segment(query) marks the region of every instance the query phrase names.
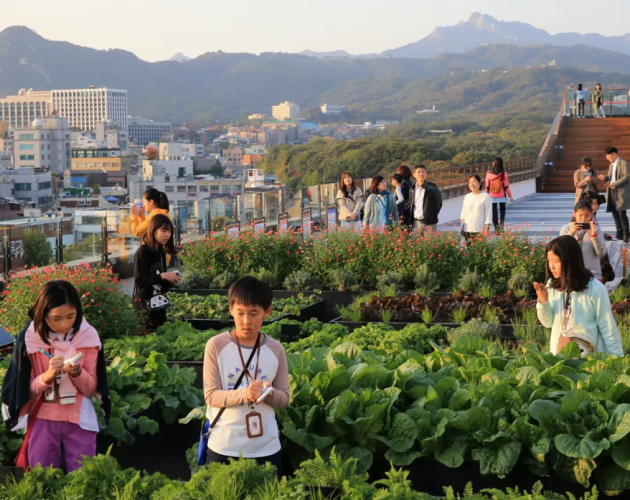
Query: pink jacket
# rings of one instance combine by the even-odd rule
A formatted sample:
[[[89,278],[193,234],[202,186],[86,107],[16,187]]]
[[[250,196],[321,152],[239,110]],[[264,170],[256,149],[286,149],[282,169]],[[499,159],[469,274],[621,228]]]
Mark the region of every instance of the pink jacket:
[[[490,171],[486,172],[486,177],[485,186],[486,190],[492,199],[503,198],[505,197],[512,198],[512,194],[509,185],[508,180],[508,176],[507,172],[503,172],[503,174],[498,175],[494,174]],[[503,185],[504,189],[499,193],[494,193],[490,192],[490,185],[493,180],[503,175]]]

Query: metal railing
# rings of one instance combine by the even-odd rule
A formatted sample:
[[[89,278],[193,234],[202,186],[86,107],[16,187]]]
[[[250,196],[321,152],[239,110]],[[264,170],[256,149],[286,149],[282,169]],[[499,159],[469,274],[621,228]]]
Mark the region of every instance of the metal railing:
[[[630,116],[630,88],[623,89],[602,89],[603,104],[602,108],[606,116]],[[561,111],[562,116],[578,117],[578,111],[577,86],[566,85],[563,97]],[[584,116],[595,116],[595,107],[592,98],[592,89],[584,89]]]

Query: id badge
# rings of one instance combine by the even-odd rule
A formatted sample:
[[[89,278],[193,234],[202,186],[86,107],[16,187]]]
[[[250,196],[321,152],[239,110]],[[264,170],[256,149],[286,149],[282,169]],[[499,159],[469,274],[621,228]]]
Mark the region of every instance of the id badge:
[[[255,411],[253,411],[246,416],[246,420],[247,434],[249,438],[255,438],[263,436],[262,419],[261,414]]]
[[[56,387],[57,383],[55,379],[52,384],[44,391],[43,400],[45,402],[53,403],[57,401],[57,392]]]

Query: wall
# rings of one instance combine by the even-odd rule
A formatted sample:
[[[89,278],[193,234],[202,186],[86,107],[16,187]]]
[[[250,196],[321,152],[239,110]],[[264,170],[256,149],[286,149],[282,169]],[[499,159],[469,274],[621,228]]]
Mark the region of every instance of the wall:
[[[453,198],[444,201],[442,209],[439,215],[439,220],[440,224],[459,222],[463,204],[464,196]],[[536,179],[534,178],[512,184],[510,186],[514,200],[520,199],[532,195],[536,193]]]

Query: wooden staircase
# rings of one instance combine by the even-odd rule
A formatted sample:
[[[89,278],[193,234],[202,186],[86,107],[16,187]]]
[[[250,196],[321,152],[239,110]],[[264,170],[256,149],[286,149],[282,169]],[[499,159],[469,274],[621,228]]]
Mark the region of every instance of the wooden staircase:
[[[614,117],[599,119],[589,117],[584,119],[572,118],[563,118],[568,121],[563,124],[560,140],[558,144],[563,146],[562,159],[555,161],[554,170],[552,176],[545,179],[543,192],[560,193],[576,192],[573,182],[574,173],[580,166],[582,157],[587,156],[591,158],[597,174],[607,174],[609,164],[605,157],[605,149],[610,146],[615,146],[619,151],[621,158],[630,159],[630,117]],[[605,192],[604,182],[598,181],[600,192]]]

